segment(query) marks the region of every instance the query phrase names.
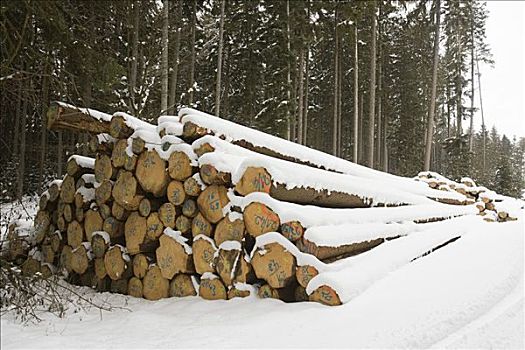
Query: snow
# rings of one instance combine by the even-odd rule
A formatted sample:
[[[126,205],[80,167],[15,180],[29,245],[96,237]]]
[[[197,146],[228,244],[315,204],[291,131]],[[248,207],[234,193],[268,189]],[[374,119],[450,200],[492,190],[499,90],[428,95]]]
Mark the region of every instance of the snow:
[[[82,196],[84,203],[87,203],[93,201],[95,198],[95,188],[93,188],[79,187],[76,191],[75,193],[80,193]],[[98,187],[101,184],[96,183],[95,182],[95,186]]]
[[[155,132],[156,130],[156,126],[128,114],[124,112],[117,112],[113,114],[113,117],[122,117],[124,120],[126,125],[135,130],[141,129],[146,130],[150,130],[148,131]]]
[[[460,236],[482,219],[478,217],[465,217],[441,222],[430,226],[430,228],[398,239],[388,241],[369,251],[350,258],[340,260],[331,265],[331,269],[314,277],[307,286],[306,290],[309,295],[320,286],[327,285],[333,288],[337,293],[340,299],[344,303],[354,298],[374,282],[415,259],[443,243]]]
[[[404,223],[392,223],[384,224],[378,223],[330,225],[309,227],[304,234],[304,238],[308,241],[314,243],[318,246],[336,247],[356,243],[369,241],[380,238],[387,238],[399,236],[404,236],[415,230],[417,225],[412,222]]]
[[[68,162],[74,159],[77,164],[81,167],[90,169],[94,169],[95,163],[95,159],[93,158],[88,157],[79,155],[73,155],[69,157]]]
[[[422,195],[432,198],[444,198],[462,201],[466,198],[460,193],[435,190],[430,188],[425,184],[416,182],[412,179],[397,176],[365,167],[308,147],[267,134],[191,108],[182,108],[179,112],[182,123],[192,122],[213,132],[216,137],[224,137],[227,142],[247,141],[256,147],[269,148],[281,155],[294,158],[323,169],[356,176],[360,178],[379,181],[387,188],[394,188],[414,194]]]
[[[189,255],[192,254],[192,248],[186,243],[188,239],[184,237],[180,231],[176,231],[168,227],[167,226],[164,230],[164,234],[168,236],[173,239],[183,247],[185,251],[185,253]]]
[[[212,280],[220,278],[218,276],[210,272],[205,272],[203,275],[202,273],[201,280],[204,279]]]
[[[108,233],[104,231],[96,231],[92,233],[92,236],[97,235],[101,236],[104,240],[106,244],[109,244],[111,240],[110,241],[110,237]]]
[[[96,182],[95,175],[93,174],[83,174],[81,177],[82,180],[87,184],[94,184]]]
[[[93,308],[79,309],[73,304],[63,320],[47,313],[38,314],[45,320],[37,324],[20,324],[11,313],[3,314],[1,320],[1,349],[26,348],[52,349],[61,348],[200,348],[266,348],[270,347],[321,348],[337,347],[342,348],[524,348],[524,287],[523,248],[524,242],[523,221],[519,221],[494,224],[476,223],[455,242],[390,272],[374,282],[349,302],[339,307],[329,307],[313,303],[284,303],[278,300],[253,297],[235,299],[227,301],[207,301],[199,297],[171,298],[153,302],[110,293],[97,293],[86,288],[75,289],[95,302],[114,304],[115,310],[108,312]]]
[[[203,234],[199,234],[193,238],[193,242],[197,242],[196,241],[201,239],[206,241],[210,243],[215,251],[219,250],[218,249],[215,244],[215,241],[211,238]]]
[[[329,265],[322,262],[312,255],[303,253],[292,243],[287,239],[279,233],[275,232],[270,232],[256,237],[256,241],[253,249],[251,253],[250,258],[252,258],[256,252],[258,252],[262,255],[264,255],[264,246],[268,244],[277,243],[284,247],[286,251],[290,252],[291,254],[295,256],[297,265],[300,266],[309,265],[315,267],[319,271],[324,271],[330,269]]]
[[[241,243],[237,241],[233,241],[229,240],[230,241],[225,241],[220,244],[218,248],[220,249],[218,250],[224,250],[228,251],[233,250],[242,250]]]
[[[87,114],[96,119],[102,121],[106,122],[110,122],[112,117],[110,114],[104,113],[93,109],[87,108],[81,108],[62,102],[56,101],[57,104],[65,108],[75,109],[81,112],[82,113]]]
[[[275,200],[267,194],[258,192],[252,193],[244,197],[237,196],[230,191],[228,194],[230,201],[230,205],[238,206],[243,209],[252,202],[259,202],[264,204],[278,214],[281,222],[299,221],[303,227],[307,228],[313,226],[336,225],[341,224],[352,223],[356,224],[363,223],[386,223],[393,222],[426,220],[434,218],[445,218],[470,214],[478,214],[478,209],[473,205],[457,206],[438,203],[393,207],[353,208],[354,209],[340,208],[323,208],[307,205],[302,205]]]
[[[161,158],[165,160],[168,160],[171,154],[175,152],[181,152],[186,154],[190,160],[192,166],[196,166],[198,165],[197,160],[197,156],[194,152],[191,146],[185,143],[180,143],[178,144],[170,144],[167,150],[163,151],[160,147],[156,147],[158,153]]]
[[[271,176],[274,184],[284,184],[287,189],[300,188],[311,188],[321,192],[325,191],[329,193],[335,191],[360,197],[366,202],[389,204],[424,203],[431,203],[429,199],[420,195],[416,195],[384,186],[378,185],[377,180],[371,180],[350,175],[331,172],[255,153],[209,135],[192,144],[193,150],[198,149],[203,143],[208,143],[214,147],[215,151],[205,154],[199,158],[199,165],[212,164],[217,170],[231,174],[233,184],[238,183],[248,167],[264,167]]]

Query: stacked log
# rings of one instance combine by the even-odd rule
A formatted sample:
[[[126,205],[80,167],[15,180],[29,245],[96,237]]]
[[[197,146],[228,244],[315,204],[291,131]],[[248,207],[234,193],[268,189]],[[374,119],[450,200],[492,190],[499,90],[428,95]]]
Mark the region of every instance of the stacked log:
[[[370,190],[372,182],[343,171],[348,164],[334,163],[334,169],[316,158],[304,160],[284,155],[281,147],[259,146],[255,139],[240,140],[232,137],[223,137],[209,126],[200,126],[187,110],[182,111],[181,118],[166,116],[159,118],[157,127],[122,113],[112,115],[58,103],[49,111],[49,128],[92,133],[91,157],[71,156],[67,163],[67,173],[63,179],[53,181],[41,196],[32,238],[20,238],[14,225],[10,232],[11,249],[9,259],[23,265],[25,273],[57,271],[73,283],[84,283],[98,290],[122,293],[153,300],[169,297],[200,296],[208,300],[227,299],[257,295],[262,298],[276,298],[288,302],[310,300],[336,306],[331,300],[340,300],[335,289],[325,285],[307,294],[308,283],[321,272],[331,268],[332,262],[358,254],[409,233],[412,227],[394,224],[403,221],[412,221],[412,225],[475,212],[488,212],[491,201],[484,202],[483,191],[470,190],[457,195],[405,193],[398,188]],[[366,217],[373,224],[376,214],[386,218],[370,228],[373,232],[352,235],[352,231],[361,232],[355,225]],[[315,237],[330,236],[330,232],[337,232],[337,244]],[[455,204],[476,203],[476,207],[435,203],[454,199]],[[498,213],[496,221],[508,221],[510,216]],[[299,182],[297,174],[307,174]]]

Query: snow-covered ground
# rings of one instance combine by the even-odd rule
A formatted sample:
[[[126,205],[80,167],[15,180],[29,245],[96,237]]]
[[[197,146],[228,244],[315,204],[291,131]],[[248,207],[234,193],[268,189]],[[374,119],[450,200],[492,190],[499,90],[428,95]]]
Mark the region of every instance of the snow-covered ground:
[[[1,349],[22,348],[167,348],[183,347],[214,348],[223,347],[246,348],[276,347],[415,348],[524,348],[524,228],[522,215],[519,221],[503,223],[476,222],[459,240],[380,277],[342,306],[329,307],[314,303],[287,304],[277,300],[250,298],[225,301],[207,301],[198,297],[174,298],[154,302],[106,293],[98,294],[87,289],[80,289],[98,303],[108,301],[118,308],[110,312],[102,312],[95,308],[74,311],[72,307],[67,316],[61,319],[50,314],[42,313],[43,321],[36,324],[21,324],[9,313],[1,317]],[[0,214],[4,217],[7,206],[2,206]]]

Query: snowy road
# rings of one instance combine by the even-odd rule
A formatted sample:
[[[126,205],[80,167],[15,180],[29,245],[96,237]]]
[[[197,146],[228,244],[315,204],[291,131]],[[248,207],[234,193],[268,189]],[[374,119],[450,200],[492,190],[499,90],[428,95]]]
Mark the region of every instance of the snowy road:
[[[69,315],[65,320],[48,316],[38,325],[21,326],[9,315],[1,318],[2,331],[1,344],[3,349],[35,347],[42,348],[102,348],[245,347],[314,347],[427,348],[433,346],[437,348],[524,348],[523,308],[524,304],[523,275],[524,241],[523,220],[515,222],[478,225],[456,242],[396,270],[375,283],[351,301],[339,307],[327,307],[312,303],[285,304],[277,300],[243,299],[209,302],[196,297],[151,302],[115,295],[110,296],[116,305],[128,301],[128,307],[133,311],[118,310],[101,315],[97,310]]]

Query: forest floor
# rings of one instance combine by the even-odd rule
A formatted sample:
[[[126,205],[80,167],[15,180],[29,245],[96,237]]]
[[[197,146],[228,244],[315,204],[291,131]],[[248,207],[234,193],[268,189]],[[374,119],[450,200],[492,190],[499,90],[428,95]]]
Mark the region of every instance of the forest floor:
[[[58,318],[45,310],[38,314],[43,320],[37,323],[19,321],[13,313],[8,312],[1,317],[1,349],[25,348],[232,348],[294,347],[309,348],[342,347],[347,348],[524,348],[524,223],[522,214],[518,221],[503,223],[485,223],[478,225],[455,242],[398,269],[377,281],[348,303],[337,307],[329,307],[314,303],[287,304],[277,300],[249,298],[226,301],[207,301],[197,297],[163,299],[155,302],[110,293],[97,293],[86,288],[75,288],[96,304],[108,303],[115,307],[113,311],[102,311],[93,306],[70,305],[64,318]],[[36,209],[34,199],[29,198],[23,201],[27,211],[21,210],[20,205],[0,205],[0,215],[4,221],[10,215],[23,220],[29,219]]]

